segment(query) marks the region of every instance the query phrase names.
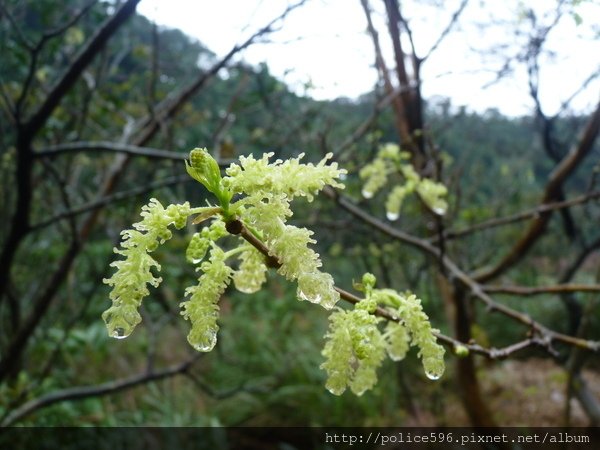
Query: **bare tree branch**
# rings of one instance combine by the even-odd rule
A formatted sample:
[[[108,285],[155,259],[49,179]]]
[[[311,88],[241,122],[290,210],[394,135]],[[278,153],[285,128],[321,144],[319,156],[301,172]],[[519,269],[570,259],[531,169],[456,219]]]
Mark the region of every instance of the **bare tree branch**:
[[[176,114],[182,105],[190,99],[192,95],[201,88],[224,67],[226,66],[233,57],[253,44],[259,37],[272,32],[275,25],[285,19],[291,12],[304,4],[307,0],[302,0],[287,7],[282,13],[252,35],[244,43],[236,45],[216,64],[183,89],[173,93],[163,100],[155,109],[156,120],[149,117],[143,119],[135,126],[136,142],[139,146],[145,144],[155,132],[159,121],[164,121]]]
[[[552,117],[557,117],[567,109],[572,101],[589,86],[590,83],[600,76],[600,65],[595,71],[591,73],[577,89],[566,99],[562,102],[560,107],[556,114]]]
[[[386,93],[390,98],[394,109],[395,125],[401,140],[406,143],[411,142],[411,134],[405,119],[406,113],[402,102],[398,95],[393,95],[394,87],[391,81],[380,44],[378,34],[373,24],[371,16],[371,11],[368,0],[361,0],[361,4],[367,20],[368,31],[373,42],[376,59],[376,66],[379,72],[380,77],[383,82]],[[407,86],[400,86],[401,89]]]
[[[520,221],[538,217],[544,213],[584,203],[600,198],[600,191],[595,191],[567,200],[543,204],[535,208],[512,215],[507,217],[491,219],[466,228],[453,231],[449,230],[444,233],[445,239],[454,239],[487,229],[515,223]],[[437,242],[438,236],[431,238],[431,242]]]
[[[333,152],[335,160],[343,161],[344,152],[366,134],[381,112],[385,110],[389,105],[394,103],[399,95],[408,90],[414,89],[415,85],[411,85],[409,86],[402,86],[394,88],[391,92],[387,93],[383,98],[375,104],[373,111],[370,116],[361,123],[354,131],[351,135],[346,138],[343,142],[336,146]]]
[[[63,212],[57,214],[32,226],[31,231],[37,231],[61,220],[68,219],[84,213],[99,209],[111,204],[133,197],[141,195],[156,189],[172,186],[182,183],[194,181],[187,175],[170,177],[135,188],[128,190],[115,193]]]
[[[431,47],[424,57],[421,58],[422,63],[423,62],[428,59],[431,55],[439,46],[451,31],[457,22],[460,16],[464,10],[467,5],[469,0],[462,0],[462,1],[457,10],[453,14],[449,22],[445,28],[440,34],[436,41]]]
[[[7,427],[17,422],[33,412],[56,403],[71,400],[76,400],[113,394],[136,386],[156,381],[176,375],[188,373],[193,365],[203,354],[199,353],[191,358],[179,364],[171,366],[159,371],[147,371],[143,373],[119,380],[115,380],[99,385],[69,388],[53,392],[49,394],[33,400],[29,401],[13,411],[10,415],[6,417],[0,425],[2,427]]]
[[[133,156],[142,156],[153,159],[162,159],[183,161],[188,157],[188,153],[175,152],[147,147],[104,141],[83,141],[81,142],[72,142],[46,147],[34,153],[35,158],[51,157],[50,158],[65,154],[89,152],[117,153],[121,153]]]
[[[521,296],[530,296],[542,294],[557,294],[579,292],[600,292],[600,285],[570,284],[559,284],[561,285],[535,287],[502,285],[482,285],[482,288],[485,292],[507,294],[511,294]]]

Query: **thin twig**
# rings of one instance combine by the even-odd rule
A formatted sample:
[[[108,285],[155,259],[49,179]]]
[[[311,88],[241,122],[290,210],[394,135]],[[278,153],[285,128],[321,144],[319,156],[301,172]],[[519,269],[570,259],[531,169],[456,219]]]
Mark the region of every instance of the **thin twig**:
[[[458,20],[468,3],[468,0],[463,0],[456,11],[455,11],[445,29],[441,32],[436,41],[431,47],[424,57],[421,58],[422,63],[431,56],[431,55],[439,46],[450,32]]]
[[[344,161],[343,154],[349,148],[365,135],[369,130],[382,111],[395,102],[402,93],[413,90],[417,87],[417,83],[412,83],[408,86],[402,86],[395,88],[376,103],[370,116],[366,119],[340,144],[333,150],[334,159],[340,162]]]
[[[505,217],[487,220],[463,229],[455,230],[449,230],[444,233],[445,239],[453,239],[472,234],[476,232],[491,228],[502,226],[537,217],[544,213],[569,207],[600,198],[600,191],[594,191],[568,200],[543,204],[529,210]],[[435,243],[438,239],[437,235],[430,240]]]
[[[188,153],[183,153],[133,145],[104,141],[84,141],[80,142],[74,142],[50,146],[43,148],[35,153],[35,158],[54,157],[65,154],[89,152],[116,153],[120,153],[135,156],[142,156],[153,159],[174,160],[183,161],[188,157]]]
[[[575,292],[600,292],[600,285],[570,284],[558,284],[560,285],[531,287],[512,285],[481,285],[482,289],[486,292],[505,294],[512,294],[522,296],[530,296],[544,294],[561,294]]]
[[[49,394],[32,400],[24,404],[15,410],[1,422],[0,427],[6,427],[15,423],[35,411],[53,404],[69,400],[76,400],[93,397],[97,397],[112,394],[143,384],[156,381],[179,374],[183,374],[187,373],[195,362],[204,354],[199,352],[189,359],[179,364],[171,366],[159,371],[147,371],[130,377],[112,381],[98,385],[69,388],[56,391]]]
[[[182,175],[178,176],[170,177],[132,189],[115,193],[63,212],[57,214],[32,226],[30,230],[35,231],[48,226],[61,220],[68,219],[81,214],[98,209],[110,204],[143,194],[156,189],[175,185],[180,183],[184,183],[193,180],[187,175]]]

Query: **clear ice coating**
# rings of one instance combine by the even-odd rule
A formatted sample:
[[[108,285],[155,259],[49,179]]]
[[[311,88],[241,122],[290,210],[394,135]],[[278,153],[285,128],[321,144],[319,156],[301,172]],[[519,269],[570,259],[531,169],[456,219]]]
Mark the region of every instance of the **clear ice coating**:
[[[423,364],[425,371],[425,375],[431,380],[436,380],[440,379],[445,369],[444,365],[443,360],[439,360],[435,358],[426,358],[423,360]]]
[[[253,285],[246,285],[238,283],[236,286],[237,290],[243,293],[248,294],[256,293],[259,290]]]
[[[360,387],[358,386],[353,385],[351,388],[352,392],[357,396],[361,396],[367,391],[369,387],[368,386],[364,386],[363,388],[362,384]]]
[[[243,271],[237,271],[234,275],[233,279],[235,287],[239,291],[243,293],[250,294],[258,292],[262,286],[264,279],[254,274]]]

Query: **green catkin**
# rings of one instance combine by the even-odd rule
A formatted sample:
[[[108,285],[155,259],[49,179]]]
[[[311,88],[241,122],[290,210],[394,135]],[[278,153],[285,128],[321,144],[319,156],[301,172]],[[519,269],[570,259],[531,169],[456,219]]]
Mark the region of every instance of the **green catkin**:
[[[443,184],[427,178],[422,178],[408,161],[410,154],[401,151],[397,145],[388,143],[381,146],[374,160],[367,164],[360,170],[359,175],[364,182],[361,194],[367,199],[371,198],[386,185],[393,174],[397,173],[401,175],[404,183],[393,186],[386,199],[386,217],[392,221],[398,219],[403,201],[409,195],[416,192],[426,205],[434,212],[439,215],[444,215],[448,207],[445,197],[447,196],[447,189]]]
[[[349,311],[338,309],[331,314],[329,330],[325,337],[327,341],[322,354],[326,360],[321,366],[327,373],[328,378],[326,384],[327,389],[335,395],[341,395],[348,387],[357,395],[361,395],[377,383],[377,371],[387,353],[391,360],[398,361],[404,359],[411,345],[419,347],[419,352],[426,376],[433,380],[440,378],[444,371],[444,348],[437,343],[434,334],[437,330],[432,329],[427,316],[422,310],[420,300],[411,294],[400,294],[390,289],[375,289],[375,276],[366,273],[359,288],[365,293],[365,298],[355,305],[353,310]],[[399,322],[389,321],[382,334],[377,325],[383,320],[372,314],[381,305],[390,307],[391,314],[399,318]]]
[[[115,248],[114,252],[126,258],[110,264],[118,270],[109,278],[102,281],[112,287],[110,295],[112,306],[102,314],[111,337],[122,338],[129,336],[141,319],[138,309],[144,297],[149,296],[148,284],[154,287],[158,286],[163,279],[152,274],[151,267],[160,272],[161,265],[149,254],[172,236],[169,226],[173,225],[177,228],[183,228],[187,218],[191,213],[190,206],[187,202],[181,205],[170,205],[165,209],[157,199],[151,199],[147,206],[143,206],[141,215],[143,220],[134,224],[132,229],[121,232],[123,238],[120,249]]]

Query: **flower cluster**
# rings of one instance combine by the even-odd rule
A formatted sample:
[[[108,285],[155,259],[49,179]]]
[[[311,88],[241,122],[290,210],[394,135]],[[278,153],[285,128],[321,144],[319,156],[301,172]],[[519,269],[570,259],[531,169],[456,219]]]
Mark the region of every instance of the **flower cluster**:
[[[316,165],[300,163],[303,155],[291,160],[269,162],[270,153],[257,160],[252,156],[240,158],[240,165],[232,164],[227,170],[225,179],[221,175],[219,166],[205,149],[193,149],[186,167],[188,174],[205,186],[217,199],[218,205],[191,209],[189,204],[171,205],[165,209],[155,198],[142,208],[142,221],[133,225],[135,229],[123,231],[122,249],[114,249],[126,259],[112,263],[118,270],[111,278],[103,281],[113,288],[110,295],[114,305],[103,314],[111,337],[127,337],[141,320],[138,310],[143,298],[149,294],[147,285],[158,286],[161,280],[150,271],[153,266],[158,272],[161,266],[149,254],[171,237],[170,224],[179,229],[184,227],[189,216],[198,214],[193,223],[213,221],[192,236],[186,251],[186,260],[196,265],[200,275],[198,285],[187,288],[185,293],[188,298],[181,303],[182,314],[192,325],[187,341],[199,351],[209,351],[215,346],[217,329],[218,301],[231,280],[240,292],[251,293],[258,291],[266,279],[267,266],[263,255],[241,238],[237,247],[224,251],[216,242],[227,234],[226,222],[240,220],[270,249],[271,256],[279,262],[278,272],[289,280],[298,282],[298,298],[320,304],[330,310],[340,298],[331,275],[320,271],[321,263],[319,256],[309,245],[314,244],[311,231],[285,223],[292,214],[290,203],[295,197],[305,197],[310,201],[326,185],[344,188],[337,180],[347,172],[338,168],[336,163],[326,164],[332,155],[327,156]],[[227,264],[227,260],[235,255],[239,261],[237,270]],[[234,202],[230,201],[237,194],[240,198]]]
[[[413,294],[403,295],[389,289],[374,289],[375,277],[370,274],[366,274],[360,287],[365,292],[365,298],[355,305],[354,309],[350,311],[339,309],[331,314],[329,331],[325,336],[327,340],[323,353],[326,360],[321,367],[327,372],[328,378],[326,384],[327,389],[334,394],[341,395],[348,386],[356,395],[360,395],[377,383],[377,371],[386,354],[394,361],[404,359],[411,345],[419,347],[419,352],[427,378],[436,380],[444,373],[444,349],[436,341],[434,333],[438,331],[432,329],[427,316],[423,311],[419,300]],[[390,321],[383,332],[377,326],[383,320],[372,315],[378,306],[386,307],[388,311],[398,318],[398,322]]]
[[[142,208],[142,220],[123,232],[121,248],[114,251],[126,258],[112,263],[117,270],[105,283],[113,287],[110,296],[113,304],[103,315],[111,337],[127,337],[141,320],[138,310],[144,297],[149,294],[148,285],[157,287],[161,281],[150,269],[160,271],[160,265],[150,254],[172,236],[170,225],[180,230],[194,214],[193,224],[203,224],[202,229],[192,235],[186,250],[186,258],[200,274],[196,285],[186,288],[180,314],[192,324],[187,339],[195,350],[206,352],[213,349],[217,339],[220,300],[231,281],[238,290],[245,293],[258,292],[266,280],[268,266],[275,267],[280,275],[297,284],[297,298],[332,310],[341,297],[332,276],[323,271],[320,256],[310,246],[315,243],[312,231],[286,223],[292,215],[291,202],[295,197],[305,197],[309,202],[327,185],[344,188],[338,180],[347,172],[334,163],[328,164],[330,153],[316,165],[300,163],[303,154],[292,160],[270,162],[271,153],[260,158],[240,157],[240,164],[231,164],[223,178],[218,165],[205,149],[195,149],[190,154],[190,162],[185,164],[188,173],[214,195],[217,204],[193,209],[188,203],[163,207],[155,198]],[[327,360],[321,366],[328,374],[326,388],[338,396],[348,388],[359,396],[377,383],[377,370],[387,355],[394,360],[403,359],[411,346],[417,346],[427,375],[432,379],[438,379],[444,371],[443,348],[436,343],[435,334],[417,298],[411,294],[403,295],[389,289],[375,289],[375,276],[366,273],[360,286],[366,297],[349,310],[335,309],[330,316],[330,325],[323,354]],[[415,190],[434,209],[442,206],[445,187],[419,177],[409,165],[401,164],[406,157],[395,145],[382,147],[378,159],[360,173],[367,181],[365,188],[371,195],[385,184],[390,171],[389,161],[395,162],[406,180],[405,185],[394,188],[388,200],[394,209],[406,194]],[[401,319],[380,330],[382,319],[374,314],[381,307]],[[229,234],[239,235],[237,239],[225,240],[227,251],[220,240]]]
[[[257,233],[269,249],[270,253],[280,264],[278,272],[287,279],[298,283],[297,295],[299,299],[319,304],[327,309],[332,309],[339,299],[339,294],[334,288],[333,278],[328,274],[320,271],[321,263],[319,255],[308,246],[315,243],[312,237],[312,231],[287,224],[287,220],[292,214],[290,207],[291,200],[296,197],[306,197],[309,203],[325,185],[341,188],[345,187],[337,180],[347,172],[338,168],[337,163],[325,164],[333,155],[329,154],[316,165],[299,163],[304,154],[286,161],[277,160],[270,164],[271,152],[258,160],[251,157],[240,157],[240,165],[233,164],[225,171],[228,176],[223,179],[223,183],[234,193],[243,193],[247,196],[232,205],[232,210]]]
[[[447,207],[446,197],[447,189],[443,184],[427,178],[422,178],[407,161],[411,156],[406,152],[402,152],[396,144],[385,144],[380,149],[375,159],[360,170],[359,175],[364,182],[361,194],[366,198],[371,198],[388,183],[389,177],[398,172],[404,180],[402,184],[394,186],[388,194],[386,202],[386,214],[389,220],[394,220],[398,219],[404,198],[415,191],[426,205],[434,212],[439,215],[445,214]]]
[[[422,309],[421,302],[413,293],[406,295],[397,295],[394,299],[398,305],[396,310],[398,317],[402,318],[402,322],[391,328],[391,334],[396,336],[391,337],[389,341],[388,353],[393,354],[397,357],[406,353],[405,349],[408,342],[406,336],[410,333],[411,338],[410,345],[419,347],[419,352],[426,376],[433,380],[439,379],[443,374],[445,370],[444,358],[445,351],[443,347],[437,343],[434,334],[440,331],[432,328],[428,317]],[[405,331],[398,331],[397,327],[404,327]]]

